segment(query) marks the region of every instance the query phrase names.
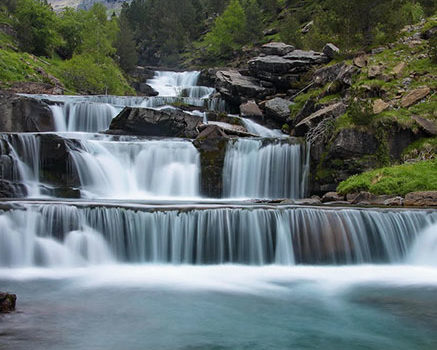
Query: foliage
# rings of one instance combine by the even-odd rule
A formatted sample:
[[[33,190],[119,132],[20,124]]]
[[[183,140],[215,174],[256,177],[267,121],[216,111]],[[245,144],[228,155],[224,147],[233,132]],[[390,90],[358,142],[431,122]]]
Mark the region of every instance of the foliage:
[[[411,164],[407,164],[379,169],[353,176],[340,184],[337,189],[340,194],[354,193],[362,191],[367,191],[377,195],[406,195],[407,193],[419,191],[433,191],[437,190],[437,160],[430,160]]]
[[[60,44],[61,38],[56,29],[57,23],[57,17],[50,7],[45,1],[39,0],[18,0],[16,10],[14,14],[16,19],[14,26],[17,33],[21,49],[32,53],[36,55],[45,56],[51,56],[53,53],[56,46]]]

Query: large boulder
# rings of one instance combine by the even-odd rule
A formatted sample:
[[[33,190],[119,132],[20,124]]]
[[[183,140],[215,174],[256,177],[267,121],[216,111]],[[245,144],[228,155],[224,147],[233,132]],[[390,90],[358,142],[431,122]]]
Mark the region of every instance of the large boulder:
[[[283,57],[289,60],[293,60],[304,61],[311,65],[315,65],[327,63],[329,62],[329,58],[323,53],[313,51],[295,50]]]
[[[15,311],[16,303],[17,298],[15,294],[12,294],[0,292],[0,313],[7,313]]]
[[[277,120],[281,122],[286,122],[290,115],[290,108],[289,108],[292,103],[288,100],[281,98],[276,98],[269,100],[265,103],[265,107],[266,115]]]
[[[308,70],[309,66],[308,61],[295,59],[295,60],[288,59],[285,57],[277,56],[263,56],[257,57],[253,59],[248,62],[249,70],[253,75],[265,77],[266,75],[261,72],[267,72],[277,74],[284,74],[289,73],[304,72]]]
[[[339,63],[334,65],[321,68],[316,71],[313,75],[313,82],[319,86],[323,86],[328,83],[337,82],[341,85],[347,87],[351,86],[353,82],[353,77],[361,71],[357,67],[343,63]]]
[[[286,43],[278,42],[273,42],[265,44],[261,48],[261,52],[267,55],[271,55],[284,56],[291,52],[295,49],[294,46],[285,44]]]
[[[27,97],[4,92],[0,92],[0,132],[41,132],[54,131],[55,129],[53,117],[49,105],[42,101]]]
[[[427,191],[423,192],[416,192],[408,193],[405,198],[404,205],[407,206],[437,206],[437,191]]]
[[[424,117],[416,116],[412,116],[412,119],[415,120],[418,125],[428,134],[432,136],[437,136],[437,122],[432,120],[423,118]]]
[[[125,107],[118,116],[113,119],[108,132],[114,134],[138,135],[145,136],[177,137],[188,138],[196,138],[199,133],[199,127],[202,123],[202,119],[197,116],[190,115],[179,110],[171,109],[157,110],[145,108]]]
[[[252,77],[244,76],[236,70],[221,70],[216,72],[216,88],[224,98],[231,103],[237,105],[237,106],[249,99],[262,99],[268,94],[268,90],[260,85],[258,80]]]
[[[254,100],[250,100],[250,101],[240,105],[240,115],[243,117],[258,119],[262,119],[263,117],[263,113],[257,104]]]
[[[159,92],[158,92],[152,88],[149,84],[145,83],[135,83],[131,86],[142,95],[147,96],[153,96],[151,97],[158,96],[159,94]]]

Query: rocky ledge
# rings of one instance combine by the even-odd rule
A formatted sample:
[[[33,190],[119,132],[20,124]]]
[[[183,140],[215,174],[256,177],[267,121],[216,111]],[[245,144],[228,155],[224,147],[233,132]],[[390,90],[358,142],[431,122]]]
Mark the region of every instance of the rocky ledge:
[[[0,292],[0,313],[9,313],[15,311],[17,296],[14,294],[12,294]]]

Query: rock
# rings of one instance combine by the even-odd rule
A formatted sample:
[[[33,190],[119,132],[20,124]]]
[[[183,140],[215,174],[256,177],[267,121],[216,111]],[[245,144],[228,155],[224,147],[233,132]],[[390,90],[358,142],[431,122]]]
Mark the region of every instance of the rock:
[[[370,79],[374,79],[379,77],[382,75],[384,67],[381,65],[377,65],[373,66],[370,66],[368,69],[368,78]]]
[[[323,86],[330,82],[339,82],[341,86],[348,87],[352,85],[354,76],[359,73],[359,69],[351,65],[348,65],[343,63],[339,63],[334,65],[322,68],[316,71],[313,75],[313,82],[320,86]]]
[[[285,44],[286,43],[278,42],[273,42],[265,44],[261,48],[261,52],[267,55],[285,56],[287,54],[293,51],[295,48],[294,46]]]
[[[277,34],[280,31],[276,28],[269,28],[271,29],[264,30],[263,33],[264,36],[269,36]]]
[[[328,192],[323,196],[321,200],[323,204],[324,203],[331,202],[344,201],[344,196],[339,194],[336,192]]]
[[[400,197],[401,196],[398,196],[394,197],[384,200],[383,204],[387,206],[403,206],[404,204],[404,198]]]
[[[340,131],[331,145],[330,154],[332,158],[342,158],[366,155],[367,154],[374,154],[378,148],[379,143],[375,136],[366,132],[355,129],[344,129]]]
[[[407,65],[405,62],[400,62],[400,63],[396,65],[393,69],[393,73],[395,76],[395,77],[399,78],[402,74]]]
[[[356,195],[352,201],[350,202],[353,204],[369,204],[377,198],[378,197],[368,192],[363,191]]]
[[[344,103],[340,102],[328,106],[317,111],[304,119],[297,124],[295,128],[295,136],[304,136],[308,130],[316,126],[324,119],[330,117],[336,118],[342,115],[346,112],[347,107]]]
[[[433,136],[437,136],[437,124],[435,121],[427,119],[417,116],[412,116],[412,119],[416,121],[424,131]]]
[[[225,135],[232,135],[240,137],[254,137],[257,135],[250,134],[244,126],[240,125],[227,123],[225,122],[209,121],[208,124],[202,124],[199,126],[199,130],[202,131],[206,129],[210,126],[215,126],[221,129]]]
[[[0,292],[0,313],[7,313],[15,311],[17,296],[14,294],[12,294]]]
[[[303,120],[320,109],[316,104],[315,100],[311,98],[307,100],[306,101],[303,107],[291,122],[293,128]]]
[[[7,180],[3,179],[0,179],[0,198],[23,198],[27,196],[28,195],[26,186],[23,184]]]
[[[314,21],[311,21],[305,25],[301,30],[302,35],[303,34],[307,34],[310,31],[314,24]]]
[[[426,40],[428,40],[432,38],[432,37],[436,35],[437,31],[437,26],[435,26],[427,30],[423,33],[421,37]]]
[[[55,128],[51,109],[45,102],[31,98],[8,93],[0,92],[0,132],[41,132],[54,131]]]
[[[222,70],[216,72],[216,88],[225,99],[230,102],[239,105],[248,99],[255,98],[261,99],[265,97],[268,91],[267,89],[259,85],[259,81],[255,78],[241,75],[237,70]]]
[[[332,59],[337,55],[340,53],[340,49],[333,44],[331,43],[327,43],[329,44],[326,44],[322,51],[328,58]]]
[[[206,197],[211,198],[221,198],[223,189],[223,170],[228,138],[221,128],[214,125],[210,125],[202,131],[193,143],[200,153],[201,173],[201,194]]]
[[[408,193],[405,198],[404,203],[405,206],[437,206],[437,191],[427,191],[423,192],[416,192]]]
[[[308,70],[311,64],[306,60],[300,60],[296,59],[292,60],[284,57],[278,56],[271,56],[263,56],[257,57],[253,59],[248,62],[249,68],[250,73],[255,76],[264,78],[268,75],[261,73],[266,72],[276,74],[283,74],[300,72],[304,72]]]
[[[387,49],[384,47],[379,47],[371,50],[371,54],[374,55],[379,54],[385,51]]]
[[[145,83],[134,83],[133,86],[135,89],[143,95],[146,96],[158,96],[159,94],[157,91],[152,88],[149,84]]]
[[[289,108],[292,103],[288,100],[286,100],[282,98],[275,98],[266,102],[265,107],[266,115],[277,120],[281,122],[286,122],[290,115],[290,110]]]
[[[241,105],[240,106],[240,115],[243,117],[258,119],[262,119],[263,118],[263,114],[261,110],[257,104],[254,100],[251,100]]]
[[[390,107],[390,105],[391,104],[387,103],[381,99],[378,99],[374,102],[373,107],[373,113],[375,114],[379,114],[381,113]]]
[[[419,88],[412,91],[402,98],[401,103],[402,108],[407,108],[421,100],[430,94],[431,90],[429,87],[422,87],[424,88]]]
[[[368,62],[368,56],[365,54],[361,54],[356,56],[355,56],[353,60],[354,65],[358,67],[359,68],[363,68],[367,66]]]
[[[329,58],[324,54],[319,52],[311,51],[297,50],[295,50],[283,57],[289,60],[293,60],[304,61],[312,65],[323,64],[329,62]]]
[[[199,127],[202,123],[201,118],[185,113],[181,111],[172,109],[156,110],[144,108],[125,107],[118,116],[113,119],[111,123],[109,133],[133,135],[171,137],[196,138],[199,133]]]
[[[295,204],[302,205],[308,205],[310,206],[321,205],[322,203],[320,199],[320,198],[306,198],[304,199],[294,200]]]

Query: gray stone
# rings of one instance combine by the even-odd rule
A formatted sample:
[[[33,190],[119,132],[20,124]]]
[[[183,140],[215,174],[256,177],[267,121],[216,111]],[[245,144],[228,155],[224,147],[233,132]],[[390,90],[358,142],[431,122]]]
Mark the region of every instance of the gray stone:
[[[267,55],[271,55],[284,56],[289,53],[293,51],[295,49],[294,46],[285,44],[286,43],[278,42],[273,42],[266,44],[261,47],[261,52]]]
[[[240,106],[240,113],[242,117],[246,117],[250,118],[261,119],[263,118],[263,114],[261,110],[255,101],[251,100],[241,105]]]
[[[116,118],[113,119],[111,123],[109,133],[116,134],[151,136],[173,137],[192,138],[196,138],[199,133],[199,127],[202,123],[201,118],[183,112],[178,110],[170,109],[158,110],[143,108],[125,107]]]
[[[266,115],[275,119],[282,122],[286,122],[290,115],[290,110],[289,108],[292,103],[288,100],[281,98],[275,98],[266,102],[265,107]]]
[[[333,202],[343,201],[345,200],[344,196],[339,194],[336,192],[328,192],[321,198],[322,203]]]
[[[375,136],[366,132],[354,129],[342,129],[338,134],[331,147],[330,153],[332,158],[338,158],[360,156],[368,154],[374,154],[378,148],[379,144]]]
[[[337,55],[340,53],[340,49],[333,44],[331,43],[327,43],[329,44],[326,44],[322,51],[328,58],[332,59]]]
[[[295,128],[295,136],[304,136],[308,130],[316,126],[324,119],[330,117],[336,118],[340,116],[346,112],[347,107],[344,103],[340,102],[328,106],[317,111],[304,119],[297,124]]]
[[[434,120],[427,119],[417,116],[412,116],[412,119],[416,121],[425,132],[433,136],[437,136],[437,122],[433,121]]]
[[[425,191],[421,192],[416,192],[408,193],[405,198],[404,205],[407,206],[437,206],[437,191]]]

